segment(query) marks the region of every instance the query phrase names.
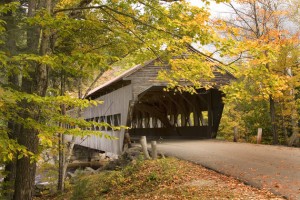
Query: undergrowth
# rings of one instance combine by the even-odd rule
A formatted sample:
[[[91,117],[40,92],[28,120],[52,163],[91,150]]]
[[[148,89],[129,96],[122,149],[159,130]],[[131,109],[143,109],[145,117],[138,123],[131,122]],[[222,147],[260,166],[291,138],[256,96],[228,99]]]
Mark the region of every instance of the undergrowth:
[[[101,173],[94,175],[86,176],[79,179],[75,185],[73,193],[72,200],[87,199],[98,199],[105,198],[103,199],[111,198],[116,199],[135,194],[137,195],[148,194],[162,186],[172,185],[175,182],[180,182],[179,175],[178,170],[179,172],[180,166],[176,162],[174,158],[167,158],[154,161],[150,160],[145,161],[139,160],[129,165],[124,168],[117,171],[105,171]]]

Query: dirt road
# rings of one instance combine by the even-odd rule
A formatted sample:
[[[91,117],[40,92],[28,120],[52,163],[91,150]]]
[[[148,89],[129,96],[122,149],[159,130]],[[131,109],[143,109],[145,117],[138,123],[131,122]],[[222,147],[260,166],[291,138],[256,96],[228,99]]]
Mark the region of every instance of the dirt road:
[[[214,170],[237,178],[256,187],[262,188],[266,188],[277,194],[282,195],[290,199],[300,199],[300,149],[277,146],[261,145],[241,143],[234,143],[215,140],[182,140],[178,141],[164,140],[158,144],[158,150],[166,155],[174,156],[181,159],[188,160]]]

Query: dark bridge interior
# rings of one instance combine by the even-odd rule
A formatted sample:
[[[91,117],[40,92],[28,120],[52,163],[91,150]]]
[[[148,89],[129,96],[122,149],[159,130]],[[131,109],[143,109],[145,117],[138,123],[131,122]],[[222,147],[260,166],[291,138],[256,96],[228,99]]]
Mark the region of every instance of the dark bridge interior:
[[[207,90],[203,89],[199,89],[195,95],[187,92],[179,93],[181,92],[168,92],[164,91],[163,87],[158,87],[154,86],[149,89],[138,96],[138,100],[134,102],[130,118],[131,119],[128,125],[130,126],[129,132],[132,138],[136,138],[144,135],[148,138],[155,139],[163,138],[164,139],[202,139],[215,138],[216,136],[221,118],[224,105],[222,101],[222,92],[216,89],[211,89]]]

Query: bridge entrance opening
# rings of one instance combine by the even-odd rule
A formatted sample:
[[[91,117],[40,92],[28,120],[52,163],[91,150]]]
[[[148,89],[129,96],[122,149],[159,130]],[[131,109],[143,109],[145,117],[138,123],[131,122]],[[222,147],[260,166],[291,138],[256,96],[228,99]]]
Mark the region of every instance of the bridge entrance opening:
[[[144,135],[150,138],[157,139],[161,138],[168,139],[202,139],[215,138],[219,125],[224,105],[222,101],[223,93],[217,89],[201,89],[197,90],[197,93],[192,94],[188,92],[165,91],[163,87],[154,86],[149,89],[138,96],[138,100],[133,103],[129,126],[132,128],[129,131],[131,137],[139,137]]]

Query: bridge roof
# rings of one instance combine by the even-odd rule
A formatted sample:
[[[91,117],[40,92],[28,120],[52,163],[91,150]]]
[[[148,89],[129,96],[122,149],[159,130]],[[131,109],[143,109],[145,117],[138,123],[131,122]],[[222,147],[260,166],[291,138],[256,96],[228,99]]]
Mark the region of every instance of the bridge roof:
[[[141,64],[139,64],[127,70],[121,74],[112,79],[97,87],[91,90],[88,94],[86,98],[92,98],[92,99],[96,98],[102,94],[107,93],[113,90],[130,84],[130,80],[126,79],[128,77],[153,62],[159,59],[160,58],[157,58],[150,60]],[[225,83],[232,79],[235,79],[234,74],[233,76],[230,72],[223,68],[215,64],[214,68],[217,69],[213,72],[215,76],[215,78],[211,80],[214,82],[223,84]],[[191,46],[188,47],[190,51],[196,53],[200,53],[199,51]],[[206,59],[212,62],[215,62],[212,60]],[[219,71],[223,71],[225,73],[223,73]]]

